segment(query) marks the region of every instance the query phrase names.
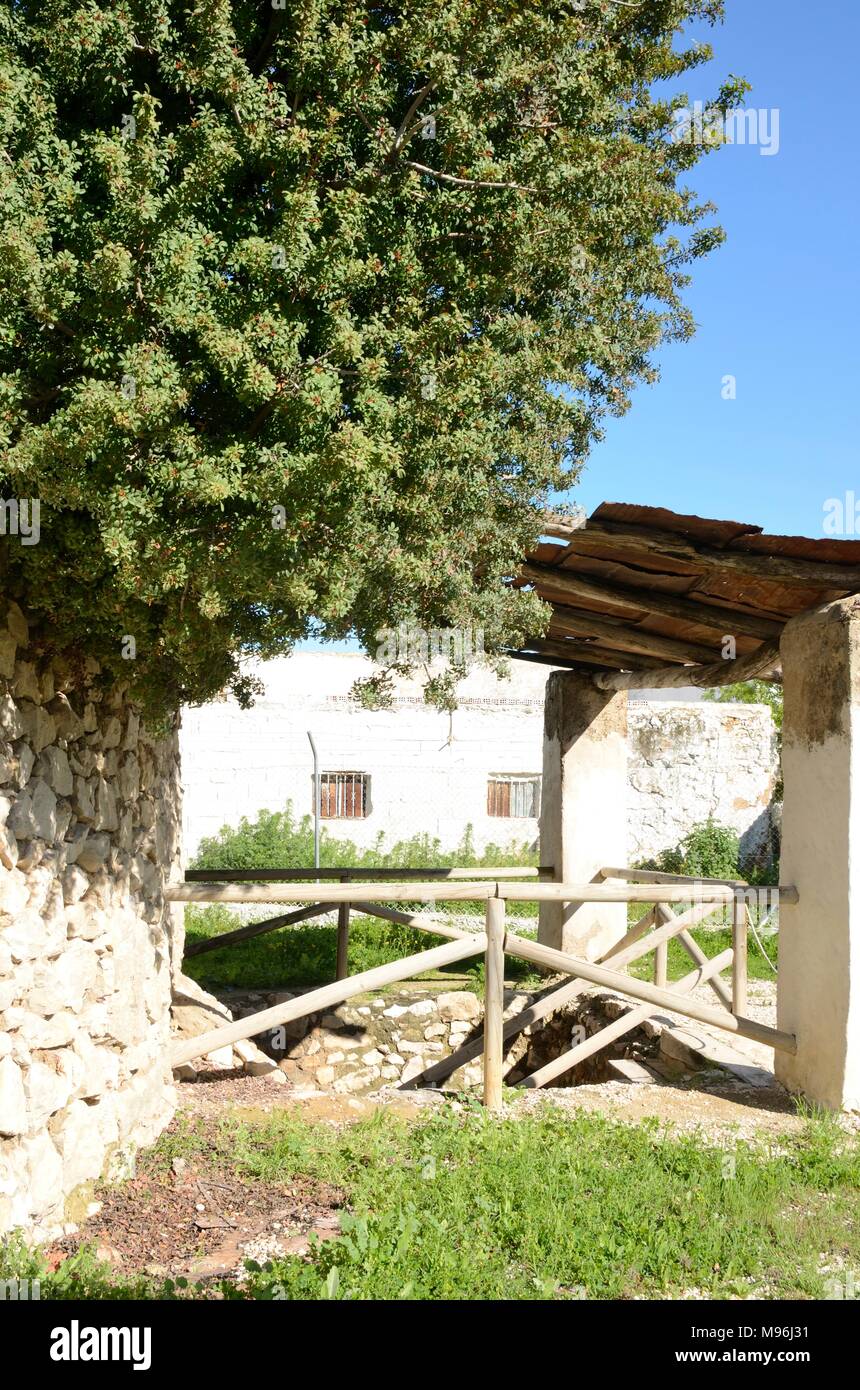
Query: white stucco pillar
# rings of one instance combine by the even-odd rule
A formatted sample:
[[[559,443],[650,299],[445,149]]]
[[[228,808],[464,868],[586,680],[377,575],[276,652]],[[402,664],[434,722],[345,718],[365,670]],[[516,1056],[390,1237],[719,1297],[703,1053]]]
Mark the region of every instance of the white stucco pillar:
[[[786,625],[781,643],[784,684],[783,766],[785,786],[780,881],[798,887],[799,903],[780,907],[778,1027],[797,1035],[797,1056],[776,1052],[776,1075],[786,1086],[829,1108],[860,1109],[860,597],[850,597],[797,617]]]
[[[612,694],[597,689],[589,676],[567,671],[552,672],[546,686],[542,797],[540,827],[541,863],[554,865],[556,881],[593,882],[602,865],[623,866],[627,864],[627,692]],[[575,906],[544,902],[540,907],[539,941],[595,960],[627,932],[625,904],[583,904]]]

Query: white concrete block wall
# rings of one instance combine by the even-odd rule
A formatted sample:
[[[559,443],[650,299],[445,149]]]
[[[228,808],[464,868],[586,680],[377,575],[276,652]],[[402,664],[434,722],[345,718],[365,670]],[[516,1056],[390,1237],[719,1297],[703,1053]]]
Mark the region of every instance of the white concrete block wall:
[[[298,817],[312,812],[312,759],[306,731],[314,732],[323,770],[370,773],[370,814],[364,819],[324,820],[328,833],[370,848],[382,834],[387,846],[422,832],[440,840],[444,849],[455,848],[471,825],[476,846],[537,842],[538,819],[487,816],[487,778],[494,773],[541,775],[544,689],[550,668],[513,662],[510,681],[475,668],[460,686],[460,707],[450,716],[425,705],[418,681],[399,681],[392,710],[368,712],[349,699],[354,680],[374,670],[368,659],[355,653],[301,652],[254,668],[267,689],[250,711],[227,700],[184,711],[181,744],[183,765],[185,853],[191,859],[201,839],[265,808],[275,812],[291,801]],[[766,809],[775,773],[772,720],[764,706],[630,702],[629,844],[632,856],[639,859],[677,842],[695,820],[713,816],[745,833]]]

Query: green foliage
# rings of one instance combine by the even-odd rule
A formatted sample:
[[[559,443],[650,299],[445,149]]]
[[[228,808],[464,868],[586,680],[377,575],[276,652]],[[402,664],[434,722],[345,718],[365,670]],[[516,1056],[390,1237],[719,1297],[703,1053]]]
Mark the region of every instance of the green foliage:
[[[739,682],[705,691],[703,699],[713,702],[736,702],[760,704],[766,704],[771,710],[777,732],[781,734],[783,718],[783,688],[781,684],[756,679]]]
[[[202,840],[191,868],[310,868],[314,862],[313,822],[310,815],[295,818],[291,802],[282,812],[260,811],[254,820],[243,817],[236,828],[225,825],[217,835]],[[457,848],[443,851],[440,840],[421,833],[387,847],[381,832],[373,848],[361,848],[351,841],[333,836],[326,826],[322,826],[320,838],[320,865],[324,868],[342,867],[369,868],[431,868],[497,866],[535,866],[538,861],[536,852],[523,843],[512,843],[506,847],[489,844],[481,854],[475,851],[470,826]]]
[[[694,331],[681,297],[690,264],[722,240],[685,180],[708,146],[674,139],[676,99],[655,98],[653,85],[695,69],[711,55],[707,45],[675,46],[686,20],[722,18],[722,0],[661,0],[581,7],[544,0],[408,0],[372,8],[356,0],[288,0],[281,10],[255,0],[17,0],[0,8],[0,471],[4,493],[41,499],[41,544],[4,543],[5,588],[36,615],[59,650],[87,649],[153,708],[206,699],[228,684],[243,702],[253,693],[239,666],[240,654],[281,655],[317,621],[332,639],[354,630],[371,651],[381,626],[481,628],[489,655],[543,629],[547,612],[533,594],[502,583],[537,536],[547,494],[574,479],[604,415],[624,412],[635,384],[655,379],[654,350]],[[713,99],[716,110],[738,104],[746,85],[732,80]],[[136,638],[136,662],[121,659],[124,636]]]
[[[656,859],[642,866],[669,873],[674,873],[704,878],[738,878],[742,877],[739,865],[739,839],[736,832],[711,820],[694,825],[678,846],[662,852]]]

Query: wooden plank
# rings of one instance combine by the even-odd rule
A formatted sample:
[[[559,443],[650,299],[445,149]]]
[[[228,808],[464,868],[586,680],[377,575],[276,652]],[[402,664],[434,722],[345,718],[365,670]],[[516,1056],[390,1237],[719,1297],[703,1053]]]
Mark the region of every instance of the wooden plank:
[[[505,905],[500,898],[488,899],[486,906],[486,936],[485,1001],[483,1047],[483,1060],[484,1104],[491,1111],[498,1111],[502,1105],[502,1088],[504,977]]]
[[[570,539],[575,552],[600,554],[604,550],[639,550],[656,557],[665,556],[675,560],[689,563],[691,567],[705,573],[722,570],[755,578],[777,580],[806,587],[852,592],[860,588],[860,568],[793,557],[764,555],[748,551],[695,546],[677,533],[618,523],[590,521]]]
[[[544,1065],[518,1083],[519,1087],[526,1089],[540,1088],[639,1026],[657,1011],[652,1005],[644,1004],[635,1008],[587,1039]],[[685,994],[731,962],[731,950],[727,950],[708,962],[706,967],[695,970],[684,976],[667,994]]]
[[[567,670],[583,670],[583,664],[579,661],[572,661],[565,658],[557,657],[534,651],[517,651],[508,649],[503,654],[510,659]],[[600,663],[601,666],[611,665],[611,663]],[[615,669],[623,669],[620,664]]]
[[[176,1043],[171,1050],[170,1065],[174,1068],[226,1046],[285,1024],[308,1014],[332,1008],[348,998],[366,991],[377,990],[416,974],[421,974],[478,954],[486,949],[487,935],[482,932],[374,968],[322,987],[265,1010]]]
[[[707,662],[715,660],[719,652],[719,644],[715,643],[713,647],[690,640],[681,640],[651,632],[633,625],[625,624],[617,619],[557,605],[553,605],[549,628],[550,635],[558,632],[601,637],[608,644],[641,656],[663,658],[680,662]]]
[[[764,644],[754,652],[730,661],[719,661],[712,664],[666,667],[640,672],[614,672],[596,673],[592,679],[599,689],[618,690],[661,688],[682,688],[686,686],[707,687],[720,686],[754,678],[774,680],[773,666],[779,661],[779,647],[775,644]]]
[[[300,909],[261,921],[251,923],[227,933],[186,945],[184,955],[189,958],[239,943],[285,926],[289,926],[324,914],[331,910],[333,905],[325,903],[315,903],[309,907]]]
[[[785,623],[735,610],[645,588],[639,589],[582,575],[575,571],[530,562],[522,566],[521,575],[535,584],[542,595],[546,591],[597,601],[677,619],[711,629],[724,636],[727,632],[766,639],[778,638]]]
[[[340,868],[302,869],[288,868],[203,869],[187,870],[184,876],[185,882],[297,882],[335,879],[356,881],[385,880],[387,876],[400,882],[415,879],[438,880],[500,880],[526,878],[538,878],[553,874],[553,866],[500,866],[496,867],[434,869],[430,868]]]
[[[616,650],[593,642],[581,643],[549,638],[534,638],[523,645],[540,654],[555,659],[609,666],[630,670],[647,669],[650,664],[647,658]]]

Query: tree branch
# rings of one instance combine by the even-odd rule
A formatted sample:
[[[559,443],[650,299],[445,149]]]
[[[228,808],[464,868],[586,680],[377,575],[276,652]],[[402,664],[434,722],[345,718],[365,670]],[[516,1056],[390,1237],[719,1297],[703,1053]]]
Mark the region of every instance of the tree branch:
[[[436,170],[412,160],[406,160],[406,166],[416,171],[455,186],[473,188],[489,188],[537,193],[537,188],[501,181],[479,180],[458,177]]]
[[[399,152],[406,141],[413,118],[421,104],[436,87],[435,79],[430,79],[417,93],[409,107],[399,127],[391,148],[386,158],[386,162],[390,162]]]

